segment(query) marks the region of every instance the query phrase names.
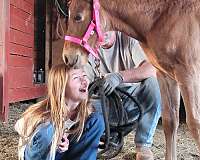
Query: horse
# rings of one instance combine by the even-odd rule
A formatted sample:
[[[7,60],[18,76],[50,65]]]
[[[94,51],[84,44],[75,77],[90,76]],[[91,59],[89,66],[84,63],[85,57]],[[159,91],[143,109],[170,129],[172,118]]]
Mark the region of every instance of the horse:
[[[161,94],[163,103],[162,112],[162,122],[164,130],[166,142],[166,147],[165,160],[176,160],[177,156],[176,149],[177,131],[179,123],[179,115],[180,93],[182,95],[186,112],[186,122],[191,133],[199,148],[200,148],[200,63],[200,0],[108,0],[99,0],[99,15],[101,28],[103,32],[111,30],[117,30],[123,32],[139,41],[148,58],[159,71],[158,74],[158,78],[161,89]],[[93,8],[94,0],[72,0],[67,2],[69,3],[69,18],[67,23],[68,29],[65,34],[68,36],[74,36],[80,38],[84,36],[93,17]],[[80,45],[67,40],[64,44],[62,56],[66,64],[81,63],[86,63],[87,59],[87,51],[83,48],[83,44]],[[91,36],[86,43],[93,47],[94,47],[99,39],[97,32],[91,32]]]

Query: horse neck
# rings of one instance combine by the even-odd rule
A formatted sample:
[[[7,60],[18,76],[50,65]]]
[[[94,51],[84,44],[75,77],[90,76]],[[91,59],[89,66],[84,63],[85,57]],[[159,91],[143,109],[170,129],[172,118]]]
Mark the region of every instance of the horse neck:
[[[118,30],[124,32],[133,37],[141,41],[146,41],[146,34],[148,34],[151,29],[156,22],[168,6],[166,0],[151,0],[153,1],[145,0],[109,0],[109,4],[108,5],[108,0],[100,0],[100,2],[102,9],[102,19],[107,22],[106,24],[105,30]]]

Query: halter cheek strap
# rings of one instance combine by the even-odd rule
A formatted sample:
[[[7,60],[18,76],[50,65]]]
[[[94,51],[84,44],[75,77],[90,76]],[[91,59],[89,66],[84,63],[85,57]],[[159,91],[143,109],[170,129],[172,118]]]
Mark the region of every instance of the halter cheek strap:
[[[98,48],[92,48],[88,43],[88,39],[89,41],[90,36],[94,34],[94,31],[96,31],[98,38],[98,43],[103,42],[104,39],[103,36],[100,25],[100,20],[99,11],[100,7],[99,0],[93,0],[93,16],[92,20],[89,25],[87,29],[87,30],[84,35],[81,39],[74,36],[65,36],[65,40],[67,40],[74,43],[78,44],[84,47],[88,52],[94,56],[94,57],[99,59],[98,54]]]
[[[98,40],[99,42],[103,42],[104,41],[104,37],[100,26],[100,17],[99,13],[100,7],[99,0],[93,0],[93,18],[96,23],[96,31],[98,36]]]

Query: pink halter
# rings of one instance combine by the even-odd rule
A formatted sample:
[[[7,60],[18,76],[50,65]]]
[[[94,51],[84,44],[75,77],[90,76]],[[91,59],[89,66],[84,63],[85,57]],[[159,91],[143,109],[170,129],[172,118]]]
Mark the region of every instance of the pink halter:
[[[84,35],[82,39],[72,36],[67,36],[66,34],[65,39],[66,40],[67,40],[80,45],[84,47],[87,51],[93,55],[94,57],[99,58],[98,56],[98,52],[96,47],[95,49],[91,47],[88,43],[88,38],[89,40],[90,36],[94,34],[94,30],[96,31],[98,38],[98,42],[103,42],[104,39],[103,36],[100,26],[100,22],[99,11],[100,7],[99,0],[93,0],[93,18],[90,23],[90,24],[87,29],[87,30]]]

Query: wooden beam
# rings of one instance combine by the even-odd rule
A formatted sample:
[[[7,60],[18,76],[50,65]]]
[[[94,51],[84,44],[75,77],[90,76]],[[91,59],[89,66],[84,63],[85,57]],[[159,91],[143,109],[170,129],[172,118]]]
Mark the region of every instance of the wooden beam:
[[[33,57],[33,48],[20,45],[21,44],[16,44],[11,42],[10,45],[10,54],[13,55],[17,55],[27,57]]]
[[[9,102],[13,102],[22,101],[26,100],[33,99],[44,96],[46,93],[46,85],[42,84],[41,85],[37,84],[31,87],[25,88],[27,87],[21,88],[19,88],[9,89]]]
[[[34,36],[29,34],[24,33],[17,30],[11,29],[10,30],[10,42],[17,44],[18,44],[22,45],[26,47],[33,48],[34,46]]]
[[[21,9],[23,11],[33,15],[34,13],[34,5],[28,2],[29,1],[21,0],[10,0],[11,6],[15,6],[17,8]]]
[[[1,78],[2,80],[3,78],[3,82],[1,80],[0,85],[4,84],[3,85],[3,91],[1,91],[3,94],[3,99],[2,103],[0,107],[0,119],[7,122],[8,120],[9,105],[8,98],[8,75],[7,68],[8,56],[10,52],[9,50],[10,38],[10,0],[1,0],[2,6],[0,14],[3,15],[3,19],[1,24],[2,28],[2,35],[3,43],[2,60],[2,73]],[[2,75],[4,77],[2,78]]]

